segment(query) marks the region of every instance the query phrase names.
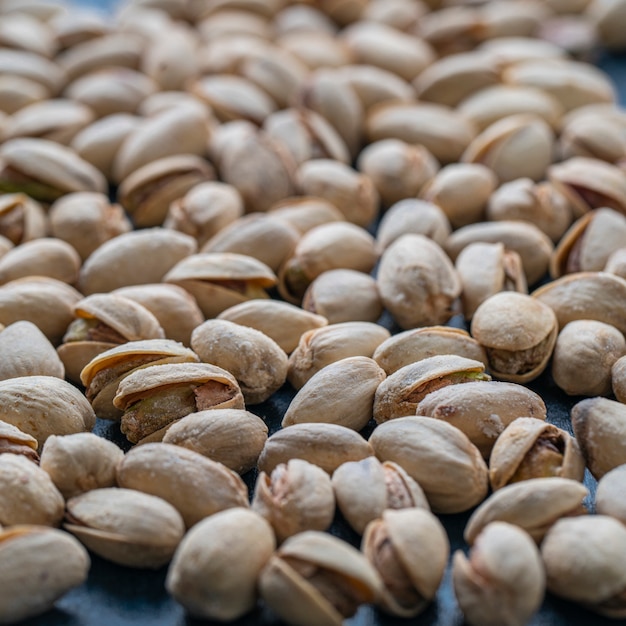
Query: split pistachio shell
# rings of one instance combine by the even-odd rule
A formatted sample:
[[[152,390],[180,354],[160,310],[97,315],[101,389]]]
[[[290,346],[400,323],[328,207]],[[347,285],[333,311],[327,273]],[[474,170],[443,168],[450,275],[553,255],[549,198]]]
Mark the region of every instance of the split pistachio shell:
[[[348,357],[358,356],[371,357],[378,345],[390,337],[389,331],[381,326],[368,322],[345,322],[338,324],[333,324],[312,330],[302,334],[298,346],[292,353],[289,359],[289,366],[287,378],[294,388],[299,389],[314,375],[327,365]]]
[[[259,514],[244,508],[234,508],[214,514],[195,525],[185,536],[175,554],[168,571],[165,584],[167,590],[191,615],[206,619],[229,620],[237,619],[253,609],[257,601],[257,583],[260,572],[270,558],[275,547],[275,538],[270,525]],[[228,550],[223,549],[225,545],[231,546]]]
[[[596,512],[600,515],[607,515],[613,517],[626,524],[626,498],[624,497],[626,493],[626,464],[615,468],[603,476],[598,483],[596,494]]]
[[[11,526],[19,524],[30,524],[50,526],[58,526],[63,518],[64,501],[62,496],[46,472],[24,456],[17,454],[6,453],[0,455],[1,488],[0,493],[0,523],[4,526]]]
[[[376,391],[374,403],[374,418],[378,424],[404,416],[415,415],[418,404],[430,393],[449,385],[473,382],[481,380],[491,380],[490,376],[484,373],[485,367],[483,363],[455,355],[437,355],[407,365],[397,370],[387,378],[381,382]]]
[[[59,530],[36,525],[21,525],[0,532],[0,578],[1,582],[0,605],[1,623],[10,624],[39,615],[51,609],[56,601],[67,592],[85,582],[90,565],[90,560],[87,552],[79,542],[70,535]]]
[[[7,453],[22,455],[36,463],[39,462],[39,455],[37,454],[38,444],[35,438],[9,423],[0,420],[0,454]]]
[[[468,559],[460,549],[455,553],[453,561],[453,586],[459,605],[468,623],[477,626],[523,626],[540,607],[545,591],[545,575],[539,550],[529,535],[518,527],[502,522],[493,522],[484,528],[472,547]]]
[[[614,363],[611,369],[611,383],[613,393],[619,402],[626,403],[626,357],[622,356],[616,361]]]
[[[425,494],[417,482],[398,464],[390,461],[382,463],[374,456],[358,461],[345,462],[333,472],[332,483],[338,508],[350,525],[361,536],[370,522],[381,517],[387,509],[401,509],[417,507],[430,510]]]
[[[91,551],[105,559],[124,566],[138,568],[158,568],[170,561],[184,534],[184,522],[174,507],[161,498],[130,489],[103,488],[92,490],[67,500],[64,528],[73,534]]]
[[[429,394],[417,405],[416,414],[434,417],[457,427],[465,434],[487,459],[496,440],[500,434],[511,422],[519,417],[535,417],[542,420],[546,420],[546,407],[540,396],[524,386],[512,383],[489,381],[478,381],[469,385],[450,385]]]
[[[322,623],[334,626],[340,626],[345,618],[352,616],[360,605],[374,601],[379,597],[382,590],[382,583],[376,571],[359,551],[343,540],[318,531],[306,531],[288,539],[270,559],[260,574],[259,587],[262,600],[280,617],[294,626],[303,626],[314,623]]]
[[[262,471],[258,476],[252,501],[251,508],[269,521],[276,535],[277,542],[281,543],[290,536],[309,530],[325,531],[329,528],[333,520],[335,509],[335,499],[330,477],[324,470],[302,459],[292,459],[287,463],[276,466],[269,475]]]
[[[505,486],[494,493],[473,512],[466,525],[464,535],[466,542],[472,545],[484,528],[491,522],[500,521],[514,524],[527,531],[536,542],[540,543],[546,533],[555,522],[563,517],[587,514],[582,502],[588,494],[587,488],[578,481],[556,477],[536,478]]]
[[[347,461],[359,461],[374,454],[372,447],[361,435],[352,429],[337,424],[321,423],[302,423],[281,429],[269,437],[258,460],[258,470],[270,473],[279,463],[286,463],[293,458],[300,458],[308,461],[320,467],[332,475],[336,468]]]
[[[626,587],[626,572],[623,566],[623,560],[626,553],[626,529],[619,521],[604,515],[596,515],[559,520],[547,534],[541,547],[541,552],[546,572],[548,590],[556,595],[578,603],[595,612],[610,618],[619,619],[626,615],[623,598]]]
[[[598,481],[608,472],[618,466],[626,463],[626,446],[623,434],[626,427],[626,407],[621,403],[599,397],[579,401],[571,410],[571,420],[575,436],[579,444],[589,470]]]
[[[489,476],[492,489],[497,490],[509,484],[533,478],[550,477],[554,476],[576,480],[582,482],[585,467],[585,463],[576,439],[565,431],[540,419],[525,417],[519,417],[509,424],[497,439],[492,450],[489,461]]]
[[[163,437],[163,442],[183,447],[198,453],[212,460],[223,464],[230,469],[240,474],[245,473],[256,466],[260,454],[267,440],[268,427],[260,417],[242,409],[211,409],[189,414],[170,426]]]
[[[564,120],[563,128],[559,140],[558,147],[561,157],[565,159],[577,156],[592,157],[612,163],[617,163],[626,156],[626,138],[623,124],[619,120],[589,112],[588,114]]]
[[[259,330],[222,319],[206,320],[193,331],[191,341],[192,348],[204,362],[221,367],[231,373],[237,381],[247,404],[257,404],[266,400],[285,383],[287,372],[288,360],[286,354],[275,341]]]
[[[393,461],[402,467],[422,488],[433,511],[440,513],[455,513],[467,510],[481,502],[488,493],[488,472],[486,464],[478,450],[463,432],[446,422],[425,417],[401,417],[379,425],[370,438],[370,443],[380,461]]]
[[[405,508],[401,510],[385,510],[380,518],[370,522],[365,530],[361,548],[365,555],[379,573],[385,586],[378,604],[385,612],[402,617],[413,617],[422,612],[430,601],[433,600],[444,576],[450,550],[448,538],[442,524],[430,511],[419,508]]]
[[[474,314],[471,325],[471,333],[486,349],[490,370],[496,378],[513,382],[527,382],[537,378],[546,367],[555,345],[558,330],[557,317],[549,306],[527,295],[510,291],[504,291],[491,296],[478,307]]]
[[[373,416],[374,395],[379,385],[386,375],[373,359],[362,356],[353,356],[336,361],[322,368],[307,381],[292,400],[282,420],[283,427],[312,422],[321,422],[340,425],[359,431],[365,427]]]
[[[163,443],[149,443],[137,447],[128,452],[117,468],[117,481],[120,487],[132,489],[156,496],[170,503],[181,515],[187,527],[191,527],[202,519],[227,508],[248,506],[248,494],[246,486],[238,475],[225,466],[191,450],[175,445]]]
[[[398,324],[404,329],[421,326],[445,323],[453,316],[452,307],[461,290],[460,283],[453,266],[440,246],[423,235],[406,234],[398,239],[386,249],[381,258],[377,279],[381,300]]]
[[[32,322],[24,320],[15,322],[9,325],[0,332],[0,352],[2,356],[0,363],[0,380],[25,376],[39,375],[52,376],[63,379],[65,375],[65,369],[54,348],[50,342],[45,336]]]
[[[15,245],[45,236],[48,229],[48,221],[42,205],[23,193],[0,194],[0,235],[7,238]]]
[[[255,299],[232,306],[221,313],[217,318],[259,330],[272,339],[288,354],[294,351],[303,335],[309,331],[324,327],[329,323],[325,317],[304,310],[294,305],[280,301]]]

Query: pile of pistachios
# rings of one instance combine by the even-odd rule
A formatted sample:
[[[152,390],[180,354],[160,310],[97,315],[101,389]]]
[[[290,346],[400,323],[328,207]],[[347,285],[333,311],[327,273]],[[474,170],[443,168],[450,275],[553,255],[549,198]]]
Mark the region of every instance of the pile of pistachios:
[[[192,616],[226,622],[259,608],[293,626],[340,625],[366,603],[397,617],[415,617],[433,603],[448,569],[459,609],[471,626],[524,626],[540,608],[546,591],[610,618],[626,618],[626,119],[612,80],[592,63],[606,49],[626,49],[626,0],[129,0],[112,15],[44,0],[0,0],[0,625],[46,613],[66,593],[86,581],[92,553],[125,568],[167,568],[165,589]],[[572,407],[569,423],[556,425],[540,395],[527,385],[539,378]],[[439,515],[466,513],[465,549],[454,552]],[[337,515],[354,531],[352,544],[333,535]],[[586,469],[598,484],[595,500],[583,482]],[[266,416],[281,413],[280,427]]]

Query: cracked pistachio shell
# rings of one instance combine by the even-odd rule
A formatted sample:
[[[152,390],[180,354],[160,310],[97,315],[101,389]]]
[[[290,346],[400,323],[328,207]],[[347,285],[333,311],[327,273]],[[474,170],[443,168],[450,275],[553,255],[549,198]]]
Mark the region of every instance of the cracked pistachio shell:
[[[246,255],[234,253],[203,253],[188,255],[173,266],[165,275],[164,282],[175,284],[182,287],[194,296],[205,318],[213,318],[231,306],[256,298],[269,298],[266,289],[274,286],[277,281],[275,274],[264,263]]]
[[[312,422],[320,422],[340,425],[359,431],[366,427],[373,415],[374,396],[377,388],[386,375],[373,359],[362,356],[354,356],[338,360],[324,367],[314,374],[301,388],[291,402],[282,420],[283,427]]]
[[[455,513],[465,511],[482,502],[488,491],[488,473],[487,466],[479,451],[461,430],[441,420],[418,416],[397,418],[380,425],[373,432],[369,441],[378,459],[397,463],[421,486],[433,511],[440,513]]]
[[[623,334],[616,327],[594,320],[574,320],[563,327],[558,335],[552,359],[552,376],[556,385],[569,395],[606,396],[610,395],[612,390],[612,365],[626,353],[626,341]]]
[[[467,558],[460,549],[455,552],[453,560],[453,582],[456,598],[467,622],[473,626],[524,626],[541,605],[545,590],[545,575],[540,553],[532,538],[523,530],[513,525],[498,521],[488,524],[476,539]]]
[[[564,159],[578,156],[595,158],[612,163],[617,163],[626,156],[626,138],[623,121],[618,118],[604,116],[597,112],[590,112],[563,120],[563,126],[558,144],[559,155]]]
[[[8,453],[0,454],[0,523],[4,526],[11,526],[19,524],[30,524],[50,526],[58,526],[63,518],[64,504],[63,498],[47,473],[23,455]]]
[[[492,295],[505,291],[512,291],[522,293],[527,293],[526,279],[519,254],[512,250],[507,250],[502,243],[493,243],[473,242],[459,252],[455,265],[463,290],[461,296],[465,318],[470,320],[479,306]]]
[[[45,236],[48,230],[48,220],[42,205],[25,194],[17,193],[0,195],[0,234],[16,245]]]
[[[274,533],[266,520],[254,512],[244,508],[233,508],[215,514],[199,522],[185,535],[169,567],[165,584],[167,591],[194,617],[229,621],[239,618],[253,609],[257,602],[257,583],[260,573],[275,549]]]
[[[416,411],[418,415],[430,416],[450,424],[461,430],[480,451],[486,460],[496,440],[505,427],[519,417],[535,417],[542,420],[546,419],[546,407],[541,397],[526,387],[514,383],[490,381],[478,381],[469,385],[450,385],[428,394],[417,406]]]
[[[607,515],[617,519],[626,525],[626,464],[616,467],[602,477],[598,483],[596,494],[596,512],[600,515]]]
[[[585,465],[578,443],[569,433],[540,419],[525,417],[519,417],[509,424],[496,440],[489,459],[489,477],[491,486],[494,491],[506,485],[528,479],[554,476],[576,480],[582,482],[584,473]]]
[[[51,376],[62,379],[66,376],[64,366],[50,342],[41,331],[31,321],[15,321],[0,332],[0,352],[2,356],[0,363],[0,380],[4,380],[17,377],[37,375]]]
[[[622,403],[626,403],[626,357],[622,356],[614,362],[611,371],[611,384],[613,393],[618,401]]]
[[[35,438],[9,423],[0,420],[0,454],[9,453],[17,455],[22,455],[36,463],[40,462],[37,452],[39,446]]]
[[[390,337],[389,331],[383,327],[370,322],[346,322],[334,324],[311,330],[302,334],[298,345],[289,358],[289,365],[287,379],[295,389],[300,389],[309,379],[323,368],[330,364],[345,358],[357,356],[371,357],[378,345]]]
[[[86,581],[90,563],[89,555],[80,543],[69,534],[56,529],[35,525],[20,525],[0,532],[0,590],[0,624],[10,624],[39,615],[53,608],[55,601],[72,589],[81,585]]]
[[[416,414],[416,409],[419,403],[430,393],[449,385],[473,382],[481,380],[491,380],[490,376],[485,373],[485,366],[482,362],[455,355],[436,355],[409,364],[397,370],[387,378],[381,382],[376,391],[374,403],[374,418],[378,424],[397,418]]]
[[[116,486],[116,468],[124,457],[123,451],[114,443],[92,433],[77,433],[63,436],[51,435],[46,441],[42,450],[40,464],[41,469],[45,470],[61,494],[67,499],[93,489]]]
[[[255,299],[235,305],[220,313],[217,319],[229,321],[261,331],[276,342],[287,354],[292,353],[296,348],[302,336],[309,331],[324,327],[328,324],[328,320],[321,315],[317,315],[288,303],[276,300],[265,300]]]
[[[317,623],[340,626],[345,618],[353,616],[359,606],[377,600],[382,590],[382,582],[376,571],[359,551],[343,540],[319,531],[306,531],[289,538],[270,559],[260,574],[259,587],[261,598],[280,618],[295,626],[305,626]]]
[[[155,228],[125,233],[103,243],[92,253],[82,266],[78,283],[80,291],[86,295],[111,291],[126,286],[160,282],[168,271],[180,261],[196,251],[197,245],[193,237],[167,229]]]
[[[204,362],[219,366],[231,373],[237,381],[247,404],[257,404],[266,400],[285,383],[287,375],[288,360],[286,354],[275,341],[262,332],[255,329],[222,319],[211,319],[204,322],[193,331],[191,341],[192,348]]]
[[[624,618],[626,611],[623,598],[626,587],[626,570],[623,565],[626,552],[626,528],[619,521],[604,515],[594,515],[560,520],[550,529],[541,546],[541,553],[546,573],[548,591],[556,595],[578,603],[595,612],[614,619]]]
[[[482,17],[478,9],[472,6],[448,6],[440,8],[438,0],[428,0],[428,5],[439,10],[429,12],[420,19],[417,29],[417,33],[432,45],[440,56],[469,51],[475,48],[478,42],[478,36],[482,23]]]
[[[180,446],[166,443],[149,443],[135,447],[129,451],[117,468],[117,482],[120,487],[135,490],[161,498],[172,505],[181,515],[188,529],[204,518],[229,508],[248,506],[248,493],[247,488],[240,477],[221,463],[212,460],[198,453]]]
[[[388,613],[402,617],[412,617],[421,613],[435,596],[444,576],[450,549],[448,538],[442,524],[430,511],[420,508],[405,508],[401,510],[385,510],[379,518],[369,523],[363,535],[361,550],[376,569],[382,578],[384,587],[378,603],[382,610]]]
[[[330,222],[335,222],[344,220],[343,214],[329,201],[319,197],[309,196],[293,196],[277,203],[270,208],[269,212],[273,215],[283,220],[298,230],[301,235],[315,227]]]
[[[89,403],[78,389],[62,379],[50,376],[37,375],[12,378],[0,382],[0,420],[12,424],[35,438],[41,447],[50,435],[63,435],[92,430],[95,424],[95,414]]]
[[[491,296],[479,305],[472,319],[470,332],[485,348],[489,361],[489,368],[495,377],[502,380],[521,383],[531,381],[541,374],[546,367],[555,345],[558,332],[558,325],[556,316],[551,308],[540,301],[525,294],[511,291],[502,291]]]
[[[417,482],[398,464],[390,461],[382,463],[373,455],[360,461],[346,462],[336,469],[332,477],[332,483],[338,508],[346,520],[357,533],[362,535],[370,522],[381,517],[386,509],[401,509],[417,507],[430,510],[425,494]]]
[[[625,404],[599,397],[581,400],[571,408],[571,420],[574,432],[589,470],[598,481],[608,472],[618,466],[626,463],[626,439],[624,435],[626,428],[626,408]]]
[[[105,559],[124,566],[136,568],[158,568],[169,562],[182,538],[185,530],[183,519],[174,507],[161,498],[137,491],[123,488],[102,488],[86,492],[67,501],[64,528],[73,534],[91,551]]]
[[[347,461],[358,461],[373,455],[373,450],[370,444],[357,432],[352,429],[337,424],[309,422],[295,425],[281,429],[269,437],[258,460],[258,470],[270,473],[279,463],[286,463],[293,458],[303,459],[320,467],[332,475],[336,468]]]
[[[330,477],[324,470],[302,459],[291,459],[286,464],[281,463],[272,470],[271,475],[261,472],[257,479],[251,507],[271,524],[279,544],[291,536],[308,530],[325,531],[331,526],[335,511],[335,499]]]
[[[626,333],[626,320],[622,313],[626,304],[626,280],[616,275],[603,272],[580,272],[567,275],[548,283],[532,292],[532,297],[551,307],[556,315],[561,330],[569,322],[582,319],[595,320],[614,326],[623,333]]]
[[[451,261],[440,246],[423,235],[415,234],[408,234],[399,238],[383,252],[378,270],[377,283],[382,302],[402,329],[446,323],[453,315],[452,307],[461,291],[461,286]]]
[[[549,477],[545,478],[535,478],[504,486],[495,492],[471,514],[464,531],[464,539],[471,546],[484,528],[490,523],[496,521],[507,522],[518,526],[527,531],[536,542],[540,543],[546,533],[553,524],[562,517],[585,515],[587,511],[582,502],[589,493],[586,487],[577,481],[558,477]]]

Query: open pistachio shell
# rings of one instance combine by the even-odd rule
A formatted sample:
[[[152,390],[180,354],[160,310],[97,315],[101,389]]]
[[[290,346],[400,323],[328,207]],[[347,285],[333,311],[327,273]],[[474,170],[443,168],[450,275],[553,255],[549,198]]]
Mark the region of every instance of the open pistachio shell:
[[[48,229],[48,221],[42,205],[25,194],[21,193],[5,194],[0,196],[0,234],[8,239],[15,245],[45,236]]]
[[[37,454],[38,444],[36,439],[32,436],[24,432],[12,424],[0,420],[0,454],[5,452],[22,455],[35,462],[39,462],[39,455]]]

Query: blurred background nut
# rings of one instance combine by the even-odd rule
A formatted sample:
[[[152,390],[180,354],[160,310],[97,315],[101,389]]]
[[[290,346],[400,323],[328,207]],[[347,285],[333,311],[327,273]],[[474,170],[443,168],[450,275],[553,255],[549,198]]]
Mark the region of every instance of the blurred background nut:
[[[611,273],[626,279],[626,247],[623,248],[620,248],[611,253],[607,260],[603,271]]]
[[[3,75],[23,77],[33,81],[43,87],[46,95],[54,95],[61,90],[67,78],[64,69],[57,63],[31,52],[1,48],[0,53],[0,70]]]
[[[624,524],[626,521],[626,509],[624,505],[626,501],[624,497],[626,489],[626,465],[622,465],[615,468],[603,476],[598,483],[596,494],[596,512],[600,515],[607,515],[616,518]]]
[[[597,28],[602,45],[614,50],[621,50],[626,48],[626,40],[624,34],[624,25],[626,18],[626,4],[621,0],[594,0],[589,4],[588,14],[591,19]]]
[[[23,108],[31,104],[44,100],[50,94],[45,86],[40,83],[23,76],[3,74],[0,78],[0,111],[10,115]]]
[[[619,402],[626,403],[626,358],[622,356],[614,362],[611,371],[611,381],[613,393]]]
[[[277,203],[270,208],[270,212],[275,216],[285,221],[292,226],[302,234],[315,227],[330,222],[342,221],[345,219],[336,206],[329,201],[315,196],[292,196]]]
[[[0,195],[0,234],[15,245],[45,236],[48,232],[48,220],[41,204],[23,193]]]

